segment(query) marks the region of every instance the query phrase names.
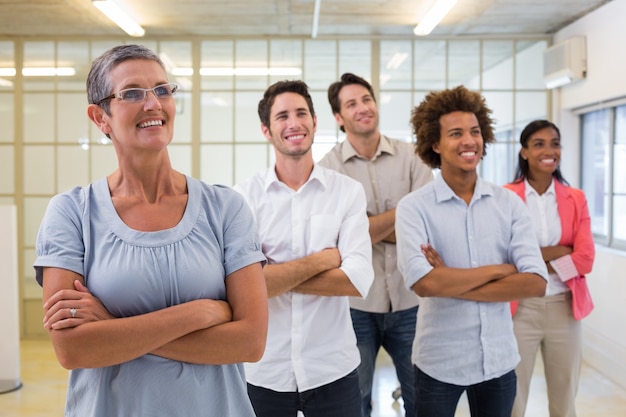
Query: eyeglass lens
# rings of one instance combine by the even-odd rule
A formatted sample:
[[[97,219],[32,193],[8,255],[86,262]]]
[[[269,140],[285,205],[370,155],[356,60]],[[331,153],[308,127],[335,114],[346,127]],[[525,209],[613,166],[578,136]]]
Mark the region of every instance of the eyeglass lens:
[[[176,84],[163,84],[150,89],[136,88],[132,88],[123,90],[119,92],[119,96],[122,100],[132,102],[139,102],[144,100],[148,91],[152,91],[158,99],[162,99],[170,97],[176,92],[177,88]]]

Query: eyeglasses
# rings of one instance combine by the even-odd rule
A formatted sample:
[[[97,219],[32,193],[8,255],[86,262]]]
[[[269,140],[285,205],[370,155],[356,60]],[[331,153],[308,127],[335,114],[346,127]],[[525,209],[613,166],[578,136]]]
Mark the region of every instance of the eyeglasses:
[[[131,103],[139,103],[144,101],[148,92],[152,91],[157,98],[162,100],[170,98],[178,91],[179,87],[176,83],[168,83],[149,88],[130,88],[121,90],[102,99],[94,104],[99,105],[104,101],[115,98],[119,100]]]

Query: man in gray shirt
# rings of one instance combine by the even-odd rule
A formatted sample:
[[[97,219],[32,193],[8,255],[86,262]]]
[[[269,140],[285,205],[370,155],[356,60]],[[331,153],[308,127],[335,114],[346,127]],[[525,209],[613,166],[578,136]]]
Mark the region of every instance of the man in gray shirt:
[[[418,297],[405,286],[403,278],[397,268],[395,237],[395,206],[402,197],[433,179],[432,172],[415,153],[412,144],[382,136],[379,130],[379,119],[377,105],[372,87],[365,79],[350,73],[344,73],[340,79],[329,87],[328,96],[331,107],[340,129],[346,133],[346,140],[338,144],[322,158],[319,164],[334,169],[355,179],[363,185],[366,195],[375,279],[366,299],[352,297],[350,301],[351,314],[362,362],[358,369],[364,417],[369,417],[371,413],[371,393],[376,357],[382,345],[393,360],[400,383],[406,416],[414,417],[414,373],[411,361],[411,350],[415,333],[418,304]]]

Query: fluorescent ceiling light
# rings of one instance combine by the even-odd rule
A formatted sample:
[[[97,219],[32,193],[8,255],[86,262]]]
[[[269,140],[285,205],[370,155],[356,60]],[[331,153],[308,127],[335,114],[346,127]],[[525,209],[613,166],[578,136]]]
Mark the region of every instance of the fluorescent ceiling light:
[[[74,76],[76,72],[75,68],[71,67],[34,67],[30,68],[22,68],[22,76]],[[13,68],[0,68],[0,76],[7,77],[12,77],[16,75],[16,70]]]
[[[115,3],[111,0],[92,0],[93,5],[97,8],[111,20],[127,33],[131,36],[138,37],[144,36],[145,32],[143,28],[138,24],[129,16]]]
[[[205,76],[265,76],[269,75],[274,76],[299,76],[302,72],[300,68],[292,67],[254,67],[222,68],[217,67],[213,68],[200,68],[200,75]],[[177,69],[182,71],[182,68]]]
[[[167,71],[176,76],[184,77],[188,77],[193,75],[193,69],[188,67],[172,67]]]
[[[21,73],[25,76],[74,76],[76,73],[75,69],[71,67],[49,67],[47,68],[43,67],[38,68],[23,68]]]
[[[424,17],[414,29],[414,34],[420,36],[428,35],[450,11],[458,0],[437,0],[435,4],[431,7]]]
[[[315,0],[314,9],[313,20],[311,37],[314,39],[317,37],[318,33],[319,20],[320,6],[321,0]]]

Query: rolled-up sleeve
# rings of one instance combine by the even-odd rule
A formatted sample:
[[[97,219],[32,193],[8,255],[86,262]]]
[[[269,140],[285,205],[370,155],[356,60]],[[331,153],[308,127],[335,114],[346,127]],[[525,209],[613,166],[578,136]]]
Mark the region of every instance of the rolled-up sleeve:
[[[413,285],[433,269],[423,254],[420,246],[429,242],[423,217],[419,215],[419,211],[416,202],[416,195],[411,193],[400,200],[396,209],[396,225],[395,223],[398,268],[403,276],[407,287],[412,290]]]
[[[569,191],[574,201],[575,206],[570,220],[572,224],[568,224],[564,227],[570,227],[573,232],[573,242],[559,242],[562,244],[571,245],[573,250],[571,254],[556,259],[550,262],[556,272],[561,280],[566,281],[580,275],[585,275],[591,272],[595,255],[595,247],[592,234],[590,217],[588,209],[588,204],[584,194],[581,190],[569,188]]]
[[[543,279],[548,280],[548,274],[546,266],[541,255],[541,251],[533,228],[533,224],[528,209],[522,200],[512,194],[508,195],[512,209],[512,220],[511,235],[509,251],[509,257],[520,273],[534,273],[540,275]]]
[[[82,190],[78,187],[70,191],[53,197],[49,203],[39,229],[36,244],[37,257],[33,265],[36,273],[36,279],[39,285],[43,285],[43,267],[50,267],[66,269],[81,275],[84,275],[84,267],[85,247],[83,243],[83,220],[81,215],[85,210],[84,206],[85,200]]]
[[[372,253],[371,240],[369,234],[369,223],[366,212],[366,202],[365,193],[360,183],[354,182],[354,186],[350,194],[338,197],[350,202],[349,207],[341,225],[338,241],[338,248],[342,257],[342,262],[340,268],[347,276],[364,299],[367,295],[374,279],[374,273],[372,265]]]

